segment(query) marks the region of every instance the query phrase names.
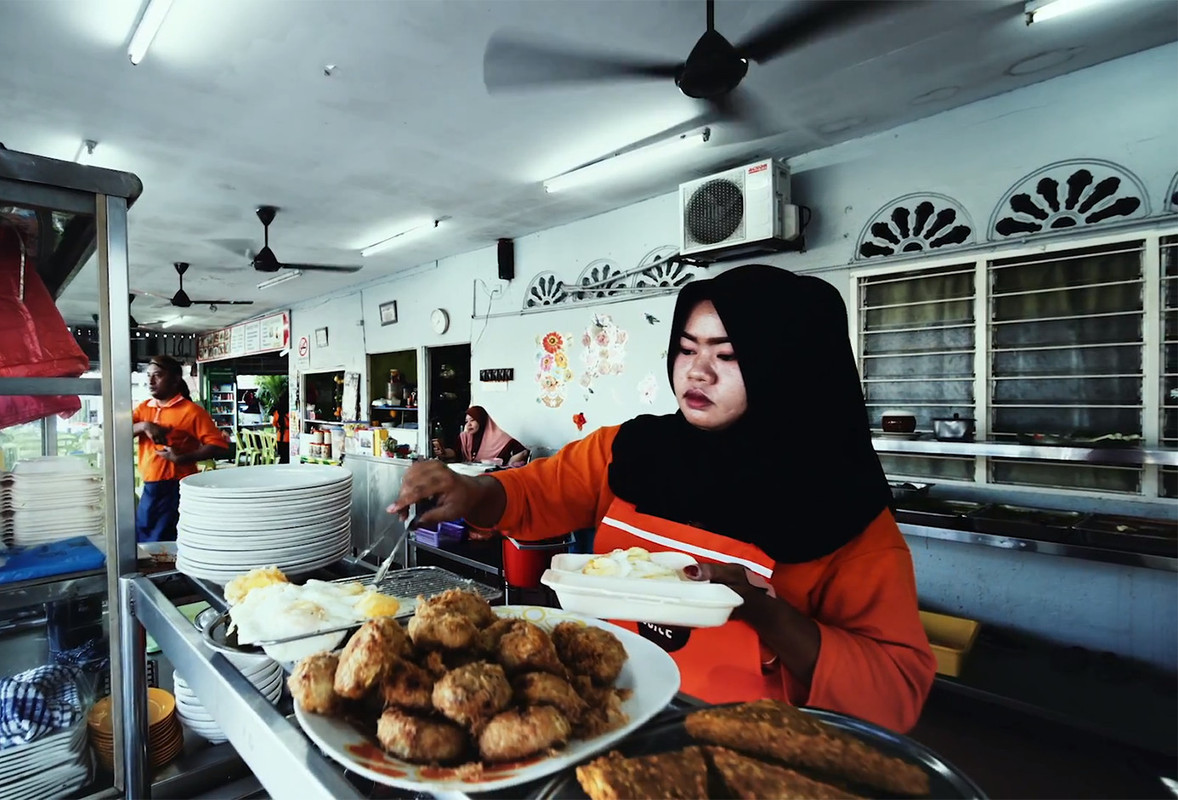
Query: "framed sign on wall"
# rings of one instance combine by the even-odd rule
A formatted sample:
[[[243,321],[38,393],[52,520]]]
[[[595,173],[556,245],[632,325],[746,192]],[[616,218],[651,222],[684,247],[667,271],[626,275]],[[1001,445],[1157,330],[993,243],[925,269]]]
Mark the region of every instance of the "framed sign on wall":
[[[380,321],[382,326],[396,323],[398,320],[397,305],[396,299],[382,304],[379,307],[379,311]]]
[[[324,347],[328,346],[328,328],[326,327],[315,329],[316,345],[318,347]]]

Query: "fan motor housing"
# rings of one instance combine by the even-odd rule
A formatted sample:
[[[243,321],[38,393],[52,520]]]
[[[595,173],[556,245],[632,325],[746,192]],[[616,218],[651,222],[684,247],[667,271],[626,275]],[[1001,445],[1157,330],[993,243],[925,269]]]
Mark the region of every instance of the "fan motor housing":
[[[798,208],[790,203],[790,182],[788,168],[780,161],[767,159],[680,184],[680,254],[702,256],[715,260],[799,249],[800,231]]]

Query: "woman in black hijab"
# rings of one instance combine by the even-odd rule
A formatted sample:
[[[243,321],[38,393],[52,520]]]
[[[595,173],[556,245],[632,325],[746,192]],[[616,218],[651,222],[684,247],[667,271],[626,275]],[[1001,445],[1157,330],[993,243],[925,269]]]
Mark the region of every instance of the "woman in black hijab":
[[[842,711],[903,731],[914,725],[934,676],[935,662],[920,622],[910,554],[888,507],[891,494],[871,443],[866,411],[848,335],[846,309],[836,289],[820,279],[751,264],[684,287],[679,296],[671,328],[667,367],[679,410],[671,415],[639,417],[616,427],[600,429],[553,456],[509,473],[468,479],[439,465],[417,464],[407,473],[392,511],[404,514],[412,502],[434,495],[439,503],[422,521],[460,518],[523,539],[545,538],[592,525],[598,529],[593,549],[601,554],[632,547],[688,553],[699,563],[685,570],[691,578],[728,584],[744,601],[725,625],[714,628],[673,628],[663,625],[622,623],[668,650],[679,665],[683,691],[714,703],[770,697]]]

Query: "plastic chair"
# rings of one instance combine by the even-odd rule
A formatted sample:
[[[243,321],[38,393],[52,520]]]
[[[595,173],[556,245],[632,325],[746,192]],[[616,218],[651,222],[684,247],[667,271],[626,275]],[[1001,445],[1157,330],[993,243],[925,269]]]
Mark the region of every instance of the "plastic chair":
[[[277,449],[277,432],[272,427],[261,431],[254,432],[257,441],[258,451],[258,458],[257,463],[262,464],[274,464],[278,463]]]
[[[235,465],[252,465],[258,463],[258,459],[260,455],[260,450],[257,442],[252,432],[245,429],[239,428],[237,432],[238,445],[235,460]]]

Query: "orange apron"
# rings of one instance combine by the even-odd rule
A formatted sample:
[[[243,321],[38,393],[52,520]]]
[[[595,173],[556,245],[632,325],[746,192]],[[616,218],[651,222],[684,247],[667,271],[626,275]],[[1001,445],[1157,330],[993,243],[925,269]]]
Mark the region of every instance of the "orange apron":
[[[682,692],[711,703],[742,701],[764,698],[786,699],[780,668],[775,665],[764,670],[762,666],[770,661],[756,631],[745,622],[730,618],[724,626],[709,628],[688,628],[621,621],[611,621],[656,643],[670,654],[680,668]],[[694,527],[637,512],[633,505],[616,498],[598,527],[594,542],[594,551],[606,554],[617,548],[641,547],[651,551],[676,551],[686,553],[700,562],[740,564],[767,584],[773,573],[775,562],[756,546]]]

